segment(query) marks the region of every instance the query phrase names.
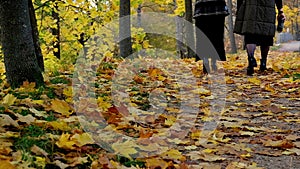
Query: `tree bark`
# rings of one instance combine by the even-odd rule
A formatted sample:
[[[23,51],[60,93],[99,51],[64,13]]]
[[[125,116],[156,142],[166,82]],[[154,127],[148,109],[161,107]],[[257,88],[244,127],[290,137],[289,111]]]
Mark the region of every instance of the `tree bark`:
[[[13,87],[17,87],[23,84],[24,81],[32,82],[36,82],[37,86],[43,85],[43,79],[42,72],[38,64],[34,46],[32,31],[29,12],[28,0],[0,0],[0,13],[1,21],[0,19],[2,49],[4,54],[4,60],[7,80],[9,84]]]
[[[40,47],[39,38],[39,34],[37,26],[37,22],[35,12],[33,5],[32,0],[28,0],[29,5],[30,21],[32,29],[33,43],[34,43],[35,51],[38,62],[38,64],[42,71],[44,71],[44,62],[42,52]]]
[[[176,42],[177,52],[180,58],[184,58],[186,54],[186,51],[184,47],[184,38],[183,31],[184,33],[183,28],[184,30],[183,24],[184,24],[182,20],[184,20],[180,17],[182,16],[177,16],[176,18],[175,16],[176,28]],[[174,11],[177,7],[177,1],[175,0],[173,0],[173,3],[175,4]]]
[[[232,8],[233,4],[232,6],[232,0],[229,0],[227,1],[228,5],[229,13],[228,20],[229,36],[231,47],[231,53],[237,53],[237,49],[236,45],[235,38],[233,30],[234,29],[233,22]]]
[[[142,13],[142,6],[143,5],[139,4],[137,10],[137,27],[141,27],[142,25],[142,15],[141,17]]]
[[[54,8],[52,12],[52,16],[55,21],[56,19],[56,28],[52,28],[52,35],[56,37],[56,41],[52,42],[54,43],[53,46],[55,51],[53,51],[54,56],[59,59],[61,58],[60,45],[60,20],[59,15],[57,11],[58,11],[58,7],[57,2],[54,2]]]
[[[195,49],[195,38],[193,26],[193,15],[192,0],[185,0],[185,19],[189,22],[186,26],[186,32],[185,30],[186,37],[187,53],[187,57],[190,58],[194,57],[195,56],[195,52],[192,50]]]
[[[183,23],[182,21],[183,19],[179,17],[181,16],[177,16],[175,19],[176,25],[176,40],[177,52],[180,58],[184,58],[186,54],[186,51],[184,47],[183,38],[184,40],[183,35]]]
[[[130,9],[130,1],[128,0],[120,0],[120,13],[119,18],[120,16],[119,25],[119,36],[120,40],[119,44],[120,48],[120,56],[124,58],[127,57],[133,53],[131,39],[131,28]]]

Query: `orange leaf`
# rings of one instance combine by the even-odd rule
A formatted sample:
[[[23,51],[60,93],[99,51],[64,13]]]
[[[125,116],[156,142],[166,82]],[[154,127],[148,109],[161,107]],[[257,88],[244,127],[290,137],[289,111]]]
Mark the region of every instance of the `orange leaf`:
[[[8,161],[4,161],[0,160],[0,168],[3,169],[15,169],[17,168]]]
[[[169,163],[166,162],[166,161],[159,159],[154,158],[156,159],[148,159],[146,160],[146,164],[147,168],[152,169],[154,169],[158,168],[165,169],[169,167]]]

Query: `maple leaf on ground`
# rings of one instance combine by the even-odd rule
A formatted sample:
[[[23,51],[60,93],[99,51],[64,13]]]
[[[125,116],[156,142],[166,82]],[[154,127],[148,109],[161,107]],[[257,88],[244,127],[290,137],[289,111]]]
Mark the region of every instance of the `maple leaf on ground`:
[[[13,95],[12,94],[8,94],[3,98],[2,103],[3,105],[7,107],[13,105],[17,98]]]
[[[45,168],[47,161],[46,163],[46,158],[42,157],[35,156],[35,162],[34,162],[38,167]]]
[[[47,122],[47,126],[51,127],[55,130],[67,131],[72,129],[71,128],[65,121],[50,121],[52,122]]]
[[[62,100],[54,99],[56,100],[52,100],[51,103],[51,109],[58,113],[62,114],[64,116],[68,117],[72,114],[74,113],[73,107],[72,109],[69,104],[66,102]]]
[[[19,124],[8,115],[4,114],[0,114],[0,126],[13,126],[19,128]]]
[[[88,144],[94,144],[95,142],[90,134],[86,133],[82,133],[84,134],[76,134],[71,137],[71,140],[74,140],[76,143],[75,144],[80,147],[85,145]]]
[[[298,156],[300,156],[300,149],[298,148],[291,148],[293,149],[288,149],[281,154],[283,154],[287,155],[296,154]]]
[[[46,157],[48,156],[48,153],[46,151],[39,147],[35,145],[33,145],[30,150],[31,150],[31,152],[35,153],[37,155],[42,155]]]
[[[269,147],[285,148],[293,148],[295,146],[291,141],[287,140],[279,140],[275,141],[271,140],[264,140],[262,141],[264,146]]]
[[[146,167],[149,169],[154,169],[158,168],[165,169],[169,167],[170,163],[171,162],[166,162],[165,160],[154,158],[150,158],[152,159],[146,159]]]
[[[256,163],[248,164],[247,164],[240,162],[232,162],[225,168],[228,169],[245,169],[243,168],[248,169],[263,169],[262,167],[258,167]]]
[[[170,150],[166,152],[161,155],[162,157],[167,159],[178,160],[183,161],[187,158],[183,156],[181,152],[175,149],[170,149]]]
[[[117,142],[113,144],[112,143],[112,147],[115,152],[120,154],[127,158],[132,159],[132,157],[131,156],[139,152],[136,149],[136,144],[132,141],[127,141],[125,142],[120,142],[122,143]]]
[[[0,168],[3,169],[15,169],[17,168],[8,161],[4,161],[0,160]]]
[[[70,139],[71,135],[69,134],[62,134],[58,141],[56,143],[57,146],[61,148],[68,149],[74,149],[76,148],[72,146],[76,144],[76,142],[75,141]]]
[[[0,138],[0,157],[1,155],[5,155],[5,156],[10,154],[13,150],[11,148],[13,145],[12,141],[11,141],[8,139],[4,139]]]
[[[29,124],[28,125],[32,123],[37,119],[34,117],[30,114],[29,114],[25,116],[24,116],[20,114],[14,114],[18,117],[18,121],[25,123]]]

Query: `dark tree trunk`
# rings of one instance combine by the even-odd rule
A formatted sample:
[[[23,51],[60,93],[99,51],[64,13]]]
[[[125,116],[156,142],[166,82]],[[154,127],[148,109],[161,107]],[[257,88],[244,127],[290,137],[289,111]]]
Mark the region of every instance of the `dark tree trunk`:
[[[186,51],[184,47],[184,40],[183,40],[184,38],[183,31],[184,33],[183,28],[184,30],[183,26],[184,22],[183,24],[183,18],[182,20],[181,16],[177,16],[175,19],[176,25],[176,40],[177,52],[180,58],[184,58],[186,54]],[[177,4],[176,0],[173,0],[174,5],[175,3],[175,7],[174,11],[177,7],[176,2]]]
[[[39,34],[37,26],[37,22],[35,12],[33,5],[32,0],[28,0],[29,6],[30,19],[32,30],[33,41],[35,49],[35,53],[38,61],[38,64],[42,71],[44,71],[44,62],[42,52],[40,47],[39,38]]]
[[[229,32],[229,36],[231,47],[231,53],[237,53],[237,49],[236,45],[235,38],[233,31],[234,28],[233,23],[232,7],[232,0],[228,0],[227,2],[228,2],[229,13],[228,22]]]
[[[132,54],[133,50],[132,51],[131,34],[131,29],[130,10],[130,1],[128,0],[120,0],[120,20],[119,27],[120,49],[120,56],[125,58],[126,57]]]
[[[54,8],[52,12],[52,16],[55,21],[56,19],[56,28],[52,28],[52,34],[55,38],[56,36],[56,40],[53,45],[53,46],[55,50],[53,53],[55,57],[59,59],[61,58],[60,45],[60,20],[58,12],[58,6],[56,2],[54,2]]]
[[[175,19],[176,25],[176,40],[177,52],[180,58],[184,58],[185,54],[186,56],[186,51],[184,47],[183,38],[183,24],[182,20],[184,20],[179,16],[178,15]]]
[[[185,0],[185,19],[189,22],[186,26],[186,33],[185,31],[186,36],[187,52],[187,57],[190,58],[194,57],[195,53],[193,50],[195,49],[195,39],[193,25],[193,17],[192,0]]]
[[[141,22],[142,24],[142,15],[141,17],[142,13],[141,15],[142,9],[141,3],[140,5],[139,3],[137,10],[137,27],[141,27],[142,26]]]
[[[43,85],[43,78],[40,67],[39,67],[35,51],[33,40],[32,31],[29,12],[28,4],[28,0],[0,0],[0,14],[1,40],[4,57],[7,81],[13,87],[17,87],[21,85],[25,81],[36,82],[37,86]]]

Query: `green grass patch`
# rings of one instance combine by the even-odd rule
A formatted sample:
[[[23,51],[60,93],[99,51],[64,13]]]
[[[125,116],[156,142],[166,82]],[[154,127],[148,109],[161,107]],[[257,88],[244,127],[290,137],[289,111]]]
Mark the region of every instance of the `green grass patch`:
[[[50,140],[42,136],[45,136],[46,132],[43,128],[39,127],[40,126],[30,125],[32,126],[25,127],[21,132],[21,136],[15,140],[15,148],[19,150],[23,150],[25,152],[30,152],[30,148],[35,145],[45,150],[46,152],[51,153],[52,153],[52,145]]]
[[[293,74],[293,81],[299,80],[300,78],[300,73],[297,73]]]
[[[49,116],[46,117],[45,120],[49,122],[54,121],[58,120],[57,119],[55,116],[53,111],[48,112]]]
[[[49,81],[53,84],[62,84],[60,83],[65,84],[69,84],[70,83],[69,80],[66,79],[62,77],[55,77]]]
[[[145,167],[146,167],[145,164],[145,162],[137,160],[131,160],[125,157],[118,155],[117,156],[117,161],[121,163],[123,165],[127,167],[135,166],[133,167],[139,166],[140,168]]]
[[[50,87],[46,89],[45,94],[46,94],[48,98],[53,99],[56,97],[55,90],[54,88],[50,88]]]

